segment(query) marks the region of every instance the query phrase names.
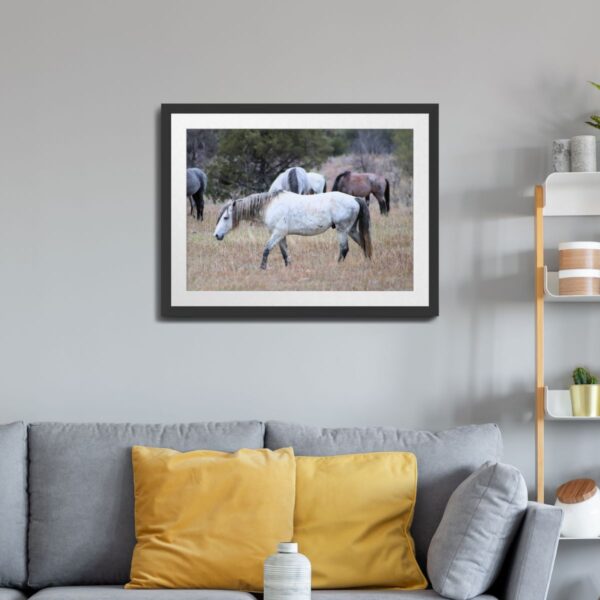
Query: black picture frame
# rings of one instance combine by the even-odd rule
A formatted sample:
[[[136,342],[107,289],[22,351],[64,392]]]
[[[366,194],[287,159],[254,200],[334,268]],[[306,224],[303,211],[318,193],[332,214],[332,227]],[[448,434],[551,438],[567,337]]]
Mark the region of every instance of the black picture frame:
[[[439,104],[161,104],[161,111],[161,270],[160,313],[164,319],[182,318],[220,320],[242,319],[275,320],[370,320],[429,319],[439,315]],[[171,124],[173,115],[195,113],[227,114],[246,113],[362,113],[423,114],[428,116],[429,130],[429,240],[429,266],[428,305],[415,306],[272,306],[220,307],[174,306],[171,296]]]

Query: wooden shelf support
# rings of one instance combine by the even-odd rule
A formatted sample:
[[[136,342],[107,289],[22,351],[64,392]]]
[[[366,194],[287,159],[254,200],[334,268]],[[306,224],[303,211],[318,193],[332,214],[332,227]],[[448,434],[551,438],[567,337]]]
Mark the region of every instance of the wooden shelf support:
[[[535,419],[536,469],[536,498],[538,502],[544,502],[544,436],[545,414],[544,365],[544,307],[545,285],[543,220],[544,204],[544,188],[539,184],[535,189],[535,256],[536,260],[535,273],[535,342],[536,364],[536,396]]]

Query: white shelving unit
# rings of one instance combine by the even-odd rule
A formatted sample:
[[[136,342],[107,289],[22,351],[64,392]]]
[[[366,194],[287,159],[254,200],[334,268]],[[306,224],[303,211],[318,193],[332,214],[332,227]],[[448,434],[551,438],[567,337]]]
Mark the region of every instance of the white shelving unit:
[[[570,395],[569,390],[549,390],[546,386],[545,391],[545,416],[546,420],[559,421],[576,421],[580,422],[587,421],[600,421],[600,417],[579,417],[573,416],[572,411]]]
[[[543,186],[536,186],[535,199],[536,314],[536,474],[537,500],[544,502],[544,475],[545,465],[544,450],[545,422],[550,421],[578,423],[600,421],[600,417],[573,417],[569,390],[560,390],[548,389],[545,383],[544,366],[544,317],[546,303],[600,303],[600,296],[570,295],[561,296],[558,291],[558,273],[547,269],[544,258],[544,222],[546,217],[585,217],[600,216],[600,171],[589,173],[554,173],[547,178]],[[560,538],[565,541],[589,540],[598,538]]]
[[[544,200],[543,217],[574,216],[600,216],[600,172],[590,172],[588,173],[554,173],[547,177],[544,186]]]
[[[554,271],[548,271],[547,267],[544,266],[544,286],[545,300],[548,302],[560,302],[583,303],[587,303],[600,302],[600,295],[559,295],[558,272]]]

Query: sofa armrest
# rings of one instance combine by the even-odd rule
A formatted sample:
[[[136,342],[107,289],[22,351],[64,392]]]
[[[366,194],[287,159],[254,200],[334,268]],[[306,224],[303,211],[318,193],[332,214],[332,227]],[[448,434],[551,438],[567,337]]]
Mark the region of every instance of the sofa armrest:
[[[504,589],[500,596],[504,600],[546,600],[556,554],[562,520],[562,509],[534,502],[529,502],[521,527],[507,560],[504,575]]]

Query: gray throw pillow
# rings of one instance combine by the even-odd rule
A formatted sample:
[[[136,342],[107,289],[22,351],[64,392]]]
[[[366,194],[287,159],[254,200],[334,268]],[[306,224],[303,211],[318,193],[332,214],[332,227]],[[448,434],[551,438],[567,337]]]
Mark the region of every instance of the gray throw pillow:
[[[428,551],[427,570],[431,585],[438,594],[453,600],[470,600],[488,591],[498,574],[527,507],[528,495],[524,478],[516,468],[506,464],[487,462],[459,485],[450,497],[441,521],[433,537]]]

